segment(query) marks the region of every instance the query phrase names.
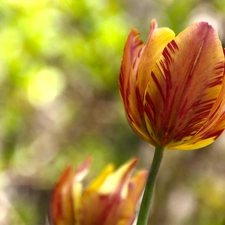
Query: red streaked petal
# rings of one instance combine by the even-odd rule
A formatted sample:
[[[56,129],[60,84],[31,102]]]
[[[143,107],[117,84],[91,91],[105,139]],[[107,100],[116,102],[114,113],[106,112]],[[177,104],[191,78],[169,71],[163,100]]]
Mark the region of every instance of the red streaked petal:
[[[154,144],[154,142],[149,135],[144,122],[143,101],[144,92],[147,85],[149,79],[148,75],[152,68],[155,62],[155,60],[159,58],[164,48],[170,40],[172,40],[175,36],[173,31],[167,28],[157,28],[157,24],[154,19],[151,23],[150,30],[147,42],[145,47],[140,39],[140,35],[137,30],[132,29],[129,36],[125,47],[121,70],[119,84],[121,96],[123,100],[124,105],[128,120],[131,126],[142,138],[151,143]]]
[[[222,106],[220,113],[219,111],[211,118],[207,122],[200,130],[196,135],[194,135],[186,144],[185,142],[180,144],[180,145],[174,147],[172,144],[169,147],[173,149],[186,150],[191,150],[201,148],[212,143],[221,135],[225,128],[225,115],[224,100]],[[219,114],[219,118],[218,116]]]
[[[89,156],[83,163],[73,174],[72,170],[72,166],[67,166],[67,167],[61,176],[53,191],[52,196],[50,207],[50,220],[53,225],[71,225],[75,224],[78,220],[78,211],[80,202],[80,198],[82,190],[82,185],[80,181],[85,177],[91,164],[91,159]]]
[[[192,139],[187,142],[188,143],[184,142],[180,143],[180,145],[176,145],[175,147],[171,145],[168,149],[187,150],[193,150],[197,149],[202,148],[212,143],[221,135],[225,128],[225,116],[223,115],[216,125],[218,125],[213,127],[212,126],[212,130],[207,130],[202,133],[198,136],[196,136]]]
[[[50,218],[51,224],[56,225],[61,224],[63,225],[67,223],[68,224],[72,224],[73,222],[73,208],[70,196],[68,189],[70,189],[72,177],[72,167],[68,166],[63,173],[60,178],[53,192],[50,207]]]
[[[121,95],[125,105],[129,104],[128,96],[129,96],[131,91],[130,88],[134,88],[134,84],[132,87],[131,85],[135,80],[134,74],[132,73],[135,66],[137,66],[136,61],[136,60],[139,56],[140,52],[144,45],[143,44],[142,40],[140,39],[140,35],[138,31],[137,30],[133,28],[130,32],[126,42],[125,45],[120,74],[119,81],[119,87]]]
[[[207,121],[204,125],[199,131],[193,138],[194,139],[195,139],[202,136],[207,137],[214,137],[215,140],[219,135],[217,134],[220,133],[225,129],[225,125],[223,120],[225,119],[225,97],[224,99],[225,93],[225,58],[224,60],[223,66],[224,68],[224,72],[223,77],[220,94],[219,95],[215,101],[215,103],[213,106],[213,108],[210,113]],[[224,53],[225,55],[225,51],[224,49]]]
[[[211,115],[215,113],[216,107],[214,107],[216,100],[220,95],[222,87],[222,83],[224,78],[224,57],[221,44],[213,28],[203,21],[202,23],[197,23],[189,27],[179,34],[174,40],[170,42],[164,50],[161,58],[156,63],[151,75],[145,96],[145,113],[149,131],[155,134],[155,138],[159,144],[165,146],[169,143],[174,146],[181,141],[188,142],[204,125],[208,120]]]
[[[142,103],[138,96],[136,95],[136,91],[137,71],[140,60],[141,55],[144,47],[143,42],[141,41],[139,32],[135,29],[131,29],[130,33],[126,42],[122,62],[119,81],[119,85],[120,93],[122,98],[126,113],[127,118],[132,128],[144,138],[148,140],[147,131],[145,127],[142,123],[142,119],[140,113],[142,109]]]
[[[121,224],[128,225],[132,225],[134,220],[136,216],[136,212],[138,208],[138,201],[144,189],[148,174],[148,171],[142,170],[136,173],[131,179],[128,185],[128,192],[126,197],[122,199],[120,203],[117,207],[114,213],[115,216],[112,216],[109,220],[109,222],[105,224],[107,225]],[[115,218],[119,219],[120,223],[116,222]]]
[[[141,170],[136,173],[133,177],[128,180],[124,174],[124,176],[125,180],[121,190],[119,191],[120,187],[118,190],[119,197],[115,206],[108,216],[107,220],[105,221],[104,225],[112,225],[117,224],[132,225],[135,218],[135,212],[137,208],[137,204],[145,185],[148,173],[147,171]],[[127,172],[127,176],[130,176],[131,171]],[[130,169],[132,169],[134,165],[130,165]],[[115,196],[115,201],[117,198],[115,194]],[[122,189],[126,189],[124,190],[121,192]]]
[[[81,224],[89,225],[96,224],[109,225],[111,224],[108,219],[111,215],[115,216],[115,211],[123,196],[124,188],[126,188],[130,174],[137,162],[137,159],[132,159],[121,167],[114,173],[110,174],[102,185],[97,191],[92,188],[87,188],[84,192],[82,196],[81,208],[80,212],[81,218]]]

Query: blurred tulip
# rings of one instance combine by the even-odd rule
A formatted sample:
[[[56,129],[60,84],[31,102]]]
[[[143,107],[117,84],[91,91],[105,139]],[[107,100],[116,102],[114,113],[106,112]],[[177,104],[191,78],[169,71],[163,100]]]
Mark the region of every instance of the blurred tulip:
[[[176,36],[173,31],[168,28],[157,28],[157,24],[154,19],[151,23],[148,39],[146,45],[141,41],[139,32],[134,29],[131,30],[125,46],[121,69],[119,84],[121,95],[128,120],[132,128],[145,140],[154,146],[159,146],[168,149],[173,149],[188,150],[200,148],[209,145],[222,133],[225,128],[225,101],[224,52],[215,30],[206,22],[195,23],[187,28]]]
[[[89,157],[73,174],[71,166],[67,167],[58,182],[53,192],[50,208],[50,220],[52,225],[127,225],[131,225],[135,219],[137,203],[144,188],[145,182],[147,178],[147,171],[142,170],[137,172],[131,179],[131,173],[137,163],[137,159],[132,159],[122,166],[115,172],[112,165],[108,165],[103,171],[87,188],[83,189],[83,180],[89,169],[91,162]]]

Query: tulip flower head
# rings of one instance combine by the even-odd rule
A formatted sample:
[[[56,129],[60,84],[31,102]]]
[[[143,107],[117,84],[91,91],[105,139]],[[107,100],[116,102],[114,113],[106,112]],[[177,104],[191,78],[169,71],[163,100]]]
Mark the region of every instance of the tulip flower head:
[[[135,212],[137,203],[144,188],[145,182],[147,178],[147,171],[141,170],[136,173],[132,178],[131,173],[137,163],[137,159],[132,159],[115,171],[112,165],[108,165],[102,173],[90,184],[84,189],[83,186],[83,180],[89,169],[91,162],[89,157],[73,174],[71,166],[66,168],[53,191],[50,209],[50,219],[52,225],[128,225],[132,225],[135,218]]]
[[[146,45],[141,41],[140,35],[136,29],[131,29],[130,33],[126,42],[123,57],[119,82],[120,93],[122,98],[126,113],[127,118],[134,131],[153,146],[160,146],[167,149],[171,149],[190,150],[200,148],[209,145],[222,133],[225,128],[225,64],[224,51],[215,31],[208,23],[204,22],[195,23],[184,30],[176,36],[172,30],[168,28],[157,28],[157,24],[154,19],[151,23],[148,39]]]

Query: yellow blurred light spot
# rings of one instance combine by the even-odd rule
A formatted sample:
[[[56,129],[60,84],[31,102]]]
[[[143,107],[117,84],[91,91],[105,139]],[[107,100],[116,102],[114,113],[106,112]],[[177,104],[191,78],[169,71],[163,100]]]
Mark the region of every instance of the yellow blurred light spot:
[[[46,5],[49,1],[50,0],[31,0],[33,1],[27,0],[9,0],[5,1],[8,2],[14,6],[20,7],[22,8],[31,7],[35,7],[35,8]]]
[[[28,96],[28,99],[32,105],[39,107],[43,106],[52,102],[53,101],[59,96],[63,89],[65,84],[65,81],[63,76],[59,71],[54,68],[45,68],[43,69],[37,73],[32,75],[28,83],[28,88],[27,92]]]

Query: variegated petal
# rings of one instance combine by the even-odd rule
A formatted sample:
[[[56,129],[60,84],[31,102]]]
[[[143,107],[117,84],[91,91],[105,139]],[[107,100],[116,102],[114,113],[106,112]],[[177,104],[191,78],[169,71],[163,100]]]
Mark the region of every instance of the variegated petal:
[[[137,159],[133,159],[121,167],[115,172],[110,174],[109,175],[98,189],[97,191],[92,188],[87,187],[83,194],[82,199],[81,206],[81,210],[80,212],[82,216],[81,221],[81,225],[88,225],[97,224],[106,225],[117,224],[115,223],[111,223],[115,220],[116,222],[120,221],[118,217],[116,217],[116,210],[123,198],[123,195],[127,195],[127,185],[129,181],[130,174],[137,162]]]
[[[216,109],[216,100],[220,95],[222,88],[222,84],[224,77],[224,57],[221,44],[213,28],[204,22],[192,25],[179,34],[174,40],[170,42],[164,50],[160,59],[156,61],[156,65],[152,71],[145,96],[145,116],[149,131],[158,143],[157,144],[165,147],[176,146],[183,144],[187,144],[199,131],[209,119]],[[206,145],[209,143],[206,140]]]
[[[144,139],[154,145],[154,142],[149,135],[145,125],[144,116],[143,106],[144,96],[144,92],[148,83],[149,79],[149,75],[155,62],[160,56],[164,48],[168,43],[169,41],[173,39],[175,35],[173,31],[167,28],[157,28],[157,24],[154,19],[151,23],[148,39],[145,46],[140,39],[140,35],[137,30],[132,29],[129,36],[125,46],[124,54],[122,63],[119,83],[120,91],[123,101],[127,117],[130,124],[133,129]]]

